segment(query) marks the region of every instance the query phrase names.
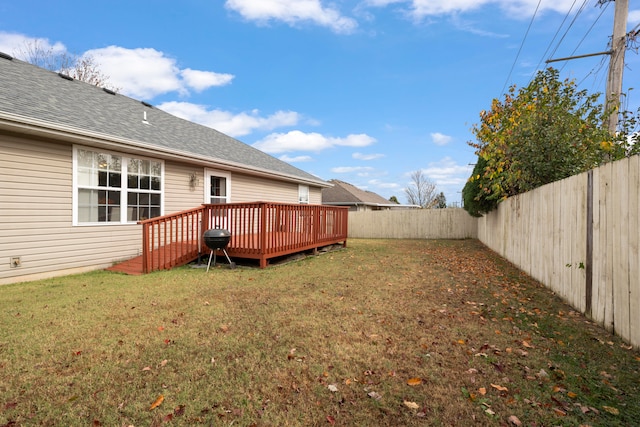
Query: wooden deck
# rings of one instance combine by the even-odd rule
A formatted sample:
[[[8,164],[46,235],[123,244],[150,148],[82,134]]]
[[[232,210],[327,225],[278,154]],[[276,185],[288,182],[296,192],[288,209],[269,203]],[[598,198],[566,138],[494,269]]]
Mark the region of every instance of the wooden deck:
[[[345,247],[347,240],[347,220],[348,208],[317,205],[295,205],[261,202],[217,205],[203,205],[202,207],[140,222],[142,226],[143,247],[141,256],[116,264],[106,270],[135,275],[177,267],[195,261],[199,256],[208,261],[209,250],[203,243],[202,235],[206,230],[214,228],[223,228],[230,230],[231,238],[226,250],[231,260],[240,259],[258,260],[260,268],[266,268],[269,259],[310,250],[316,250],[322,247],[340,243]]]

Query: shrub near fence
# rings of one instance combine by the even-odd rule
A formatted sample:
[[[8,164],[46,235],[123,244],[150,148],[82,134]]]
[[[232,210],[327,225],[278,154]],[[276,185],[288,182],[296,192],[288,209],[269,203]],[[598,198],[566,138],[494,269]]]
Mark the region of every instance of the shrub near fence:
[[[483,243],[550,288],[574,307],[611,331],[616,333],[636,347],[640,346],[640,156],[634,156],[561,181],[555,182],[504,201],[496,210],[478,220],[478,237]]]
[[[477,219],[469,215],[465,210],[458,208],[449,208],[445,209],[410,209],[349,212],[348,219],[348,238],[388,238],[411,239],[460,239],[477,237]]]

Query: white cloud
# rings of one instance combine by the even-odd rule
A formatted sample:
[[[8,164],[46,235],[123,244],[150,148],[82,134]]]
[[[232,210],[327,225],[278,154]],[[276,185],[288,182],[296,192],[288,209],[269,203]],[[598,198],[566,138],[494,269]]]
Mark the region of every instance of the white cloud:
[[[30,47],[37,47],[45,52],[50,52],[54,54],[62,54],[67,52],[65,45],[59,42],[52,43],[47,38],[36,38],[17,33],[0,32],[0,51],[23,60],[27,59],[22,54]]]
[[[364,147],[372,144],[377,140],[365,134],[353,134],[343,138],[327,137],[318,133],[306,133],[296,130],[285,133],[274,133],[255,143],[253,146],[267,153],[279,153],[295,151],[309,151],[318,152],[336,146]]]
[[[229,84],[233,80],[234,76],[230,74],[214,73],[216,72],[193,70],[188,68],[181,71],[181,75],[187,85],[193,88],[197,91],[201,91],[213,86],[223,86]]]
[[[397,189],[401,187],[400,185],[396,183],[384,182],[377,179],[373,179],[375,180],[370,180],[368,183],[378,188],[385,189]]]
[[[634,25],[640,23],[640,10],[630,10],[628,16],[628,22],[630,25]]]
[[[380,153],[374,154],[367,154],[356,152],[352,154],[352,158],[359,160],[369,161],[370,160],[374,160],[385,157],[385,155]]]
[[[292,126],[297,124],[300,118],[298,113],[290,111],[280,111],[268,116],[261,116],[259,111],[257,110],[235,114],[231,112],[217,109],[213,110],[209,110],[206,106],[190,103],[173,101],[164,103],[157,106],[159,108],[178,117],[210,127],[228,135],[236,137],[246,135],[256,130],[269,131],[281,127]]]
[[[330,172],[343,174],[348,173],[356,173],[369,172],[373,170],[373,168],[371,167],[363,167],[359,166],[361,167],[335,167],[330,170],[332,171]]]
[[[473,11],[490,4],[494,4],[502,8],[508,13],[512,14],[519,18],[530,17],[538,5],[538,0],[367,0],[365,4],[376,7],[385,7],[398,4],[402,5],[405,11],[413,18],[419,20],[429,16],[450,15]],[[538,9],[539,13],[549,10],[564,13],[568,12],[576,1],[572,0],[542,0]]]
[[[305,155],[299,156],[291,157],[287,155],[284,155],[279,157],[280,160],[291,163],[306,162],[312,161],[312,157],[310,156],[303,156]]]
[[[430,163],[427,168],[422,170],[425,175],[436,183],[438,187],[457,185],[463,186],[470,175],[473,167],[469,165],[460,165],[448,156],[438,162]]]
[[[430,135],[432,140],[434,144],[441,146],[447,145],[451,142],[453,138],[451,136],[445,135],[441,133],[435,132],[437,133],[431,133]]]
[[[293,26],[301,22],[312,22],[318,25],[329,28],[337,33],[351,33],[356,29],[357,23],[354,19],[344,16],[335,8],[323,5],[321,0],[226,0],[225,7],[238,13],[248,20],[266,23],[272,20],[281,21]]]
[[[90,50],[84,53],[93,57],[104,75],[108,76],[110,84],[120,89],[121,93],[136,98],[151,99],[158,95],[171,92],[176,92],[185,95],[191,90],[201,91],[210,87],[228,84],[233,79],[233,75],[187,69],[181,70],[176,64],[176,60],[167,56],[163,53],[152,48],[143,48],[129,49],[117,46]]]
[[[175,60],[152,48],[145,48],[129,49],[117,46],[89,50],[80,56],[92,56],[102,75],[107,76],[109,85],[118,89],[119,93],[136,98],[149,100],[158,95],[173,92],[177,92],[182,95],[186,95],[193,90],[199,92],[211,87],[227,85],[233,80],[234,76],[230,74],[179,68]],[[24,60],[28,60],[25,54],[29,47],[37,46],[38,50],[55,55],[68,54],[71,58],[77,55],[68,52],[64,44],[57,42],[52,42],[45,38],[37,38],[15,33],[0,32],[0,50]]]

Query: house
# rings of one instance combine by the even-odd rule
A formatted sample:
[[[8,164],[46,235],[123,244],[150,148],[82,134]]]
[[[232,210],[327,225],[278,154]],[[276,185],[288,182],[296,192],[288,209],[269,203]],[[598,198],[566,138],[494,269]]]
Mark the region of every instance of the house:
[[[32,65],[0,53],[0,284],[50,277],[108,267],[112,264],[141,254],[142,248],[140,221],[196,207],[206,203],[236,203],[260,200],[296,204],[321,204],[321,190],[329,185],[318,178],[213,129],[178,118],[143,102]]]
[[[326,205],[341,206],[348,206],[350,211],[361,211],[384,210],[404,208],[415,208],[419,206],[411,205],[402,205],[391,202],[385,199],[381,196],[373,192],[360,189],[353,185],[342,181],[333,179],[328,181],[334,186],[321,189],[322,200],[322,204]]]

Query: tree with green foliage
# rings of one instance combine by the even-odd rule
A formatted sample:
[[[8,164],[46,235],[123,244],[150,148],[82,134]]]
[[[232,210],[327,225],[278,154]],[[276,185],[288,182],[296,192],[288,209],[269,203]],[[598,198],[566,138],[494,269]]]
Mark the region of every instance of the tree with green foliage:
[[[473,170],[472,175],[464,186],[462,191],[463,205],[464,209],[472,216],[479,217],[492,210],[495,206],[494,202],[483,197],[483,193],[488,186],[484,176],[484,171],[488,162],[481,156],[479,156]]]
[[[391,203],[400,204],[400,203],[395,195],[389,198],[389,202]]]
[[[433,207],[433,208],[438,209],[443,209],[447,207],[447,203],[446,198],[443,192],[441,192],[436,196],[435,201],[435,203]]]
[[[598,101],[600,94],[590,95],[584,90],[578,90],[573,80],[559,81],[557,70],[550,68],[538,73],[528,86],[516,92],[516,87],[512,86],[502,101],[494,99],[490,111],[481,111],[479,123],[472,130],[478,141],[468,143],[475,148],[478,159],[476,166],[463,191],[464,208],[476,215],[490,211],[503,199],[590,169],[618,155],[616,136],[610,135],[603,124],[606,112]]]

